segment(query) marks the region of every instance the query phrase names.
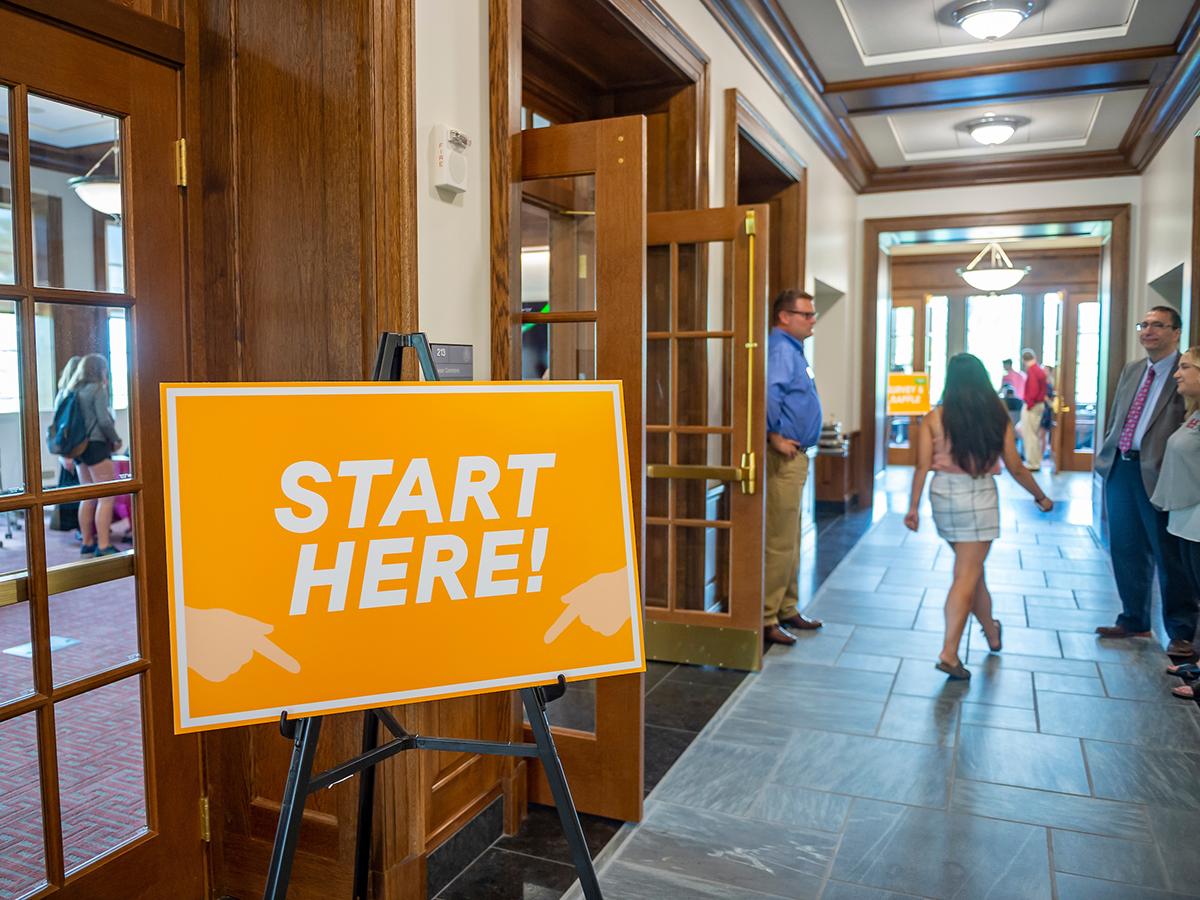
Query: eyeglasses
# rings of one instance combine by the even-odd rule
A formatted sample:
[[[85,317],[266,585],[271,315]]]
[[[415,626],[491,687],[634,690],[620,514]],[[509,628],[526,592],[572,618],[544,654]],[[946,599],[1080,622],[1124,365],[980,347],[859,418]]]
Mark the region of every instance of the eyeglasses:
[[[1144,331],[1148,329],[1154,329],[1161,330],[1170,329],[1174,330],[1174,328],[1170,323],[1166,323],[1159,321],[1143,321],[1137,323],[1135,327],[1137,331]]]
[[[807,311],[790,309],[781,311],[788,314],[799,315],[810,320],[816,320],[818,314],[813,311]]]

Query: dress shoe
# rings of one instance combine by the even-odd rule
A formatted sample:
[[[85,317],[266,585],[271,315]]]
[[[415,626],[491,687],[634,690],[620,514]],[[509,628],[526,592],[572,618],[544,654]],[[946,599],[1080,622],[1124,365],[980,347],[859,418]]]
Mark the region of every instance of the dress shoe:
[[[766,626],[763,633],[764,643],[768,645],[773,644],[778,644],[786,646],[790,646],[796,644],[796,638],[778,624]]]
[[[1190,659],[1196,656],[1192,642],[1184,639],[1176,639],[1170,641],[1166,651],[1168,656],[1172,658],[1177,658]]]
[[[819,620],[806,618],[798,613],[780,620],[780,624],[790,629],[803,630],[813,630],[821,628],[824,624]]]
[[[1150,631],[1143,631],[1137,632],[1131,631],[1120,625],[1114,625],[1112,626],[1100,626],[1095,629],[1095,633],[1101,637],[1110,638],[1144,638],[1153,636]]]

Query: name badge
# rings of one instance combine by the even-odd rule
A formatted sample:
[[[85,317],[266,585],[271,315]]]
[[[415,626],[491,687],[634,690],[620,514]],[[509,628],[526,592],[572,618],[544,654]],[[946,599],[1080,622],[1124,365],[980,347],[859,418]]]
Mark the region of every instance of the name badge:
[[[815,374],[813,369],[810,364],[806,368],[807,375],[811,380],[815,380]]]

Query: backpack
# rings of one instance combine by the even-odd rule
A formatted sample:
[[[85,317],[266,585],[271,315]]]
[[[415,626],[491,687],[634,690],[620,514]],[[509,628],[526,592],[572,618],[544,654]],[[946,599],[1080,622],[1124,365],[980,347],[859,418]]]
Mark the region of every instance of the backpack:
[[[89,429],[84,421],[83,413],[76,393],[72,391],[61,398],[55,409],[51,424],[47,427],[46,443],[50,452],[63,457],[72,458],[83,452],[88,442]]]

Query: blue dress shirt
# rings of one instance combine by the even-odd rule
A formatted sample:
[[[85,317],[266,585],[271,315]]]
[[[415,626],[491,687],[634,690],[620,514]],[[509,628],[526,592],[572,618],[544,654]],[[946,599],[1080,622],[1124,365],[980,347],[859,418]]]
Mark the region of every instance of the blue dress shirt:
[[[822,411],[811,368],[806,359],[802,343],[780,328],[772,328],[768,340],[767,414],[767,430],[797,442],[802,447],[810,447],[818,443],[822,422]]]
[[[1176,352],[1168,355],[1156,363],[1152,363],[1147,359],[1147,365],[1134,396],[1141,390],[1142,385],[1152,368],[1156,376],[1150,387],[1145,404],[1133,437],[1131,449],[1140,452],[1142,439],[1151,422],[1156,404],[1164,388],[1171,380],[1171,375],[1180,354]],[[1175,390],[1173,382],[1168,389]]]

